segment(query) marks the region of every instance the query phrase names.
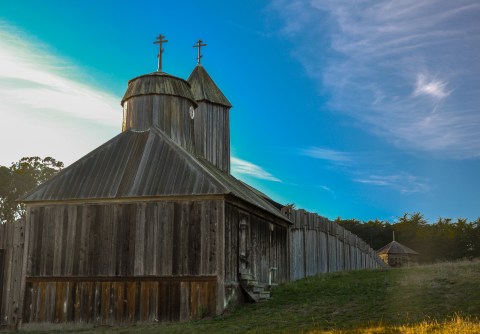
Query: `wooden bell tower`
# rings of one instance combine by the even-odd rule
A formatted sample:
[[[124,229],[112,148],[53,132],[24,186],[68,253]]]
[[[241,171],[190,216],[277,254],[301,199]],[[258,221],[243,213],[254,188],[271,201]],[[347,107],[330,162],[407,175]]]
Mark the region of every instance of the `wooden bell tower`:
[[[206,46],[200,38],[193,47],[198,48],[197,65],[192,72],[187,80],[190,85],[194,97],[198,105],[194,112],[194,138],[195,154],[204,158],[223,171],[230,173],[230,138],[229,111],[232,106],[228,100],[221,91],[201,64],[201,47]]]

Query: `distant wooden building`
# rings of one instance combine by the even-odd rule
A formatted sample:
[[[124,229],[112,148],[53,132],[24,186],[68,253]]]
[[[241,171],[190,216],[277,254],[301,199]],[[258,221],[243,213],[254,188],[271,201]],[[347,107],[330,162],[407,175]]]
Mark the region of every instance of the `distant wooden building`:
[[[60,172],[56,176],[36,188],[22,199],[26,206],[26,220],[14,228],[0,227],[0,281],[0,324],[55,323],[75,322],[80,323],[111,324],[186,320],[221,313],[230,304],[247,299],[255,301],[269,297],[269,286],[321,272],[378,267],[381,261],[369,246],[333,223],[313,215],[281,210],[284,206],[230,175],[230,130],[229,117],[230,103],[200,63],[196,66],[187,80],[163,73],[159,56],[159,71],[131,79],[121,103],[123,107],[122,132]],[[292,220],[298,225],[295,234],[291,234]],[[292,256],[293,250],[303,256]],[[8,242],[9,235],[16,236]]]
[[[419,253],[401,244],[395,240],[395,236],[393,236],[393,241],[378,250],[377,249],[377,253],[382,260],[387,264],[392,267],[397,267],[408,266],[413,265],[418,263],[418,257]]]

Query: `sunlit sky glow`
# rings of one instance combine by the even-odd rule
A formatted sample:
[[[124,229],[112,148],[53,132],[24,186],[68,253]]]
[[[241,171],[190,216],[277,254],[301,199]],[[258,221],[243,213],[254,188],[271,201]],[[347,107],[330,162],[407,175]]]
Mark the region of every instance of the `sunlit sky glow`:
[[[377,1],[271,0],[267,2],[245,2],[233,3],[216,1],[194,4],[184,0],[173,3],[106,1],[84,1],[74,4],[52,1],[0,2],[0,164],[8,165],[24,156],[50,156],[70,164],[117,134],[121,128],[121,99],[129,79],[156,70],[155,36],[162,32],[169,41],[165,46],[164,71],[186,79],[195,65],[196,52],[191,46],[200,37],[207,43],[202,63],[233,105],[231,116],[232,173],[283,203],[292,203],[330,218],[387,219],[392,221],[405,212],[421,211],[431,221],[444,217],[477,219],[480,215],[480,91],[480,3],[473,0]]]

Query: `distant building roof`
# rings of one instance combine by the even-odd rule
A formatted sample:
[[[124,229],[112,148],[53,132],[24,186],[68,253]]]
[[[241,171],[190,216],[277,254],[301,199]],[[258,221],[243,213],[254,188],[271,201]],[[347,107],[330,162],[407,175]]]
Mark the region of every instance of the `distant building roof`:
[[[419,253],[401,244],[396,241],[393,241],[383,247],[376,251],[378,255],[385,254],[411,254],[418,255]]]
[[[190,84],[194,97],[197,102],[206,101],[228,107],[232,106],[228,100],[221,91],[211,78],[202,65],[198,64],[194,69],[187,80]]]
[[[249,187],[229,174],[220,170],[204,159],[194,157],[174,142],[159,129],[153,127],[148,130],[140,132],[132,130],[123,132],[60,172],[50,180],[37,187],[20,200],[24,202],[55,201],[82,199],[108,199],[175,196],[230,194],[266,211],[288,222],[288,220],[275,206]]]
[[[129,81],[127,90],[120,104],[123,105],[125,101],[134,96],[145,95],[150,95],[154,94],[178,96],[186,98],[193,102],[196,107],[197,104],[190,88],[190,84],[185,80],[168,74],[163,72],[155,72],[148,74],[139,76],[130,80]]]

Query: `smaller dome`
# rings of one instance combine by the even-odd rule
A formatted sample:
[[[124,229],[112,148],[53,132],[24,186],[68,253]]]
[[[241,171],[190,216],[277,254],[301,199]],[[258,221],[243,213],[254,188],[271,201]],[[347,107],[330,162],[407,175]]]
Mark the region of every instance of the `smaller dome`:
[[[130,80],[129,79],[127,91],[122,99],[121,104],[123,107],[124,102],[131,98],[131,97],[143,95],[169,95],[182,97],[188,99],[197,107],[197,103],[192,93],[190,85],[188,82],[182,79],[163,72],[152,72],[154,73],[139,76]]]
[[[390,242],[390,243],[383,247],[376,251],[378,255],[385,254],[409,254],[418,255],[419,253],[395,241]]]

